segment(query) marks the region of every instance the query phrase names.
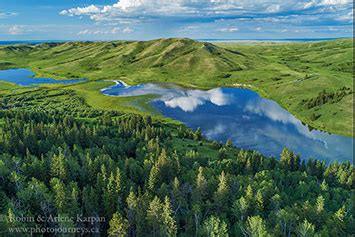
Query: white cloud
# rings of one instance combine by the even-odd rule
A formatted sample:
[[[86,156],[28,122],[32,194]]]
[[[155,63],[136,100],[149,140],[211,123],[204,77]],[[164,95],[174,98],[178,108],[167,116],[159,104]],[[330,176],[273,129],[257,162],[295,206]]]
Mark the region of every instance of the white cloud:
[[[340,8],[346,5],[351,5],[352,1],[353,0],[313,0],[309,1],[299,1],[298,4],[299,6],[303,6],[304,9],[308,9],[312,7],[328,7],[326,6],[340,7]]]
[[[266,117],[273,121],[278,122],[285,124],[292,124],[298,131],[300,133],[304,135],[309,138],[321,141],[326,147],[326,141],[322,140],[325,134],[318,131],[310,132],[308,126],[303,125],[302,122],[297,119],[291,114],[285,110],[281,108],[276,102],[269,100],[259,98],[248,102],[245,108],[245,111],[262,116]]]
[[[266,12],[275,13],[275,12],[279,12],[281,7],[279,6],[281,5],[275,4],[274,5],[270,5],[272,6],[267,7]]]
[[[198,106],[205,104],[206,102],[210,102],[215,105],[220,106],[226,105],[230,103],[230,97],[226,94],[223,93],[221,89],[217,88],[216,89],[212,89],[208,91],[194,90],[188,90],[183,93],[177,91],[166,94],[161,99],[167,107],[175,108],[179,108],[186,112],[192,112],[196,110]]]
[[[171,88],[160,87],[159,85],[148,83],[149,84],[144,84],[132,86],[125,85],[119,82],[116,86],[102,90],[103,93],[107,95],[128,96],[138,96],[150,94],[162,95],[158,100],[162,101],[167,107],[174,108],[179,108],[186,112],[192,112],[196,110],[199,106],[209,102],[215,105],[219,106],[228,105],[231,101],[230,95],[224,93],[220,88],[212,89],[207,91],[199,90],[184,90],[180,88],[171,87]],[[114,91],[117,90],[117,93]]]
[[[38,33],[49,32],[53,31],[53,30],[55,26],[51,25],[3,25],[0,27],[0,31],[2,27],[3,29],[2,31],[6,34],[13,35],[13,36],[20,35],[24,35],[35,32]]]
[[[16,16],[17,14],[18,13],[10,12],[1,12],[0,10],[0,19],[8,18],[9,17]]]
[[[134,32],[134,30],[130,29],[132,28],[126,27],[125,30],[124,28],[122,32],[128,34]]]
[[[60,14],[62,15],[75,16],[95,14],[100,13],[100,9],[97,6],[93,5],[89,5],[91,6],[83,7],[72,8],[70,9],[61,11]]]
[[[118,27],[114,27],[111,31],[112,34],[116,34],[120,32],[120,28]]]
[[[328,30],[330,31],[332,31],[335,32],[340,30],[333,27],[329,27]]]
[[[193,25],[189,25],[191,26],[186,26],[181,29],[182,30],[194,30],[199,28],[200,27]]]
[[[86,30],[82,30],[78,32],[78,35],[83,35],[98,34],[102,34],[103,32],[98,30],[94,30],[84,29]]]
[[[216,126],[210,129],[205,132],[206,137],[211,138],[225,134],[228,130],[227,126],[223,124],[218,123]]]
[[[205,16],[241,15],[254,12],[259,13],[273,13],[278,12],[282,9],[289,10],[293,10],[307,8],[311,6],[326,5],[340,6],[350,4],[352,0],[301,0],[297,1],[291,0],[256,0],[251,2],[250,0],[170,0],[121,0],[112,5],[108,5],[100,7],[95,5],[91,5],[86,7],[79,7],[61,11],[61,15],[97,15],[116,17],[131,16],[165,16],[163,15],[174,16],[178,15],[185,16],[194,16],[198,17]]]
[[[100,35],[117,34],[122,33],[126,34],[131,33],[134,31],[130,28],[126,27],[127,28],[122,29],[119,27],[112,27],[114,28],[110,28],[102,29],[103,28],[97,29],[85,29],[78,32],[78,35]]]
[[[259,28],[264,30],[256,30],[264,33],[271,32],[279,32],[283,29],[287,28],[290,32],[294,32],[292,28],[311,26],[320,26],[318,27],[350,25],[353,15],[347,14],[352,7],[351,0],[255,0],[253,1],[247,0],[135,0],[121,0],[114,4],[102,6],[96,5],[92,5],[85,7],[78,7],[64,10],[59,14],[70,16],[87,17],[99,24],[114,23],[120,25],[123,30],[121,33],[131,33],[131,27],[144,31],[144,27],[136,27],[141,24],[152,25],[156,23],[164,30],[162,26],[169,25],[169,33],[177,32],[185,36],[206,34],[208,31],[211,35],[216,34],[236,32],[252,32]],[[198,25],[198,28],[187,28],[191,25]],[[176,25],[177,29],[170,29]],[[216,29],[212,32],[211,33],[211,29]]]
[[[60,14],[69,16],[82,15],[90,15],[91,19],[99,21],[100,20],[104,20],[131,17],[148,17],[152,16],[187,17],[240,16],[245,16],[249,15],[258,16],[258,14],[267,14],[285,11],[291,11],[304,9],[312,6],[325,5],[345,5],[350,3],[350,0],[302,0],[298,1],[290,0],[258,0],[251,2],[248,0],[175,0],[171,1],[163,0],[121,0],[114,4],[101,7],[93,5],[86,7],[80,7],[63,10]]]
[[[187,97],[179,97],[175,98],[165,101],[164,102],[167,107],[174,108],[179,108],[186,112],[192,112],[199,106],[204,104],[206,102],[200,98],[185,96]]]
[[[336,19],[340,21],[352,23],[353,21],[353,11],[352,11],[348,13],[340,16]]]
[[[21,25],[13,25],[15,26],[11,26],[8,30],[8,33],[11,35],[19,35],[23,34],[27,31],[29,30],[25,29],[25,27]]]
[[[287,110],[280,109],[279,105],[273,101],[264,99],[265,100],[257,99],[259,100],[252,101],[247,104],[245,108],[246,111],[265,116],[271,119],[271,120],[281,122],[285,124],[290,123],[294,124],[299,122],[296,118],[286,111]]]
[[[352,0],[322,0],[321,3],[321,4],[328,5],[344,5],[352,3]]]
[[[221,28],[217,30],[220,32],[226,32],[231,33],[239,31],[239,28],[237,27],[229,27],[227,28]]]

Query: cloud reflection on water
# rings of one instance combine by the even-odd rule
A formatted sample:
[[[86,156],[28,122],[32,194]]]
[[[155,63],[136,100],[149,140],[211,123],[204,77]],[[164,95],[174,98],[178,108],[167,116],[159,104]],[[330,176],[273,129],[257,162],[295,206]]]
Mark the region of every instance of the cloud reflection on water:
[[[109,95],[128,96],[138,96],[150,94],[160,95],[161,97],[157,99],[163,101],[166,106],[172,108],[179,108],[186,112],[194,112],[199,106],[203,105],[207,102],[210,102],[215,105],[219,106],[223,106],[229,104],[231,100],[230,95],[223,93],[222,89],[218,88],[205,91],[201,90],[187,90],[182,88],[175,85],[171,85],[167,84],[166,87],[163,87],[158,84],[150,83],[133,86],[127,86],[121,82],[117,82],[116,86],[104,89],[102,92]]]
[[[298,132],[308,138],[319,141],[324,145],[324,148],[328,149],[327,141],[326,138],[330,135],[316,130],[310,131],[308,126],[304,124],[294,116],[284,109],[279,106],[276,102],[269,100],[261,98],[256,98],[248,102],[245,107],[245,111],[269,118],[271,120],[276,122],[280,122],[284,124],[289,124],[294,125]]]
[[[343,161],[352,159],[352,145],[353,139],[316,130],[310,131],[308,127],[287,111],[273,101],[262,98],[254,92],[246,89],[226,88],[218,88],[205,91],[187,89],[171,84],[159,84],[151,83],[132,86],[127,86],[119,82],[117,85],[103,90],[104,94],[115,96],[135,96],[151,94],[161,95],[151,103],[165,116],[181,121],[193,129],[200,127],[206,138],[224,142],[230,137],[236,146],[245,149],[256,150],[267,156],[272,155],[278,157],[283,148],[287,147],[300,154],[303,159],[307,159],[311,157],[332,161],[336,160]]]
[[[210,102],[215,105],[222,106],[226,105],[230,103],[230,97],[226,94],[224,94],[220,88],[209,90],[208,91],[196,90],[190,90],[177,92],[173,93],[169,93],[161,97],[160,100],[164,102],[167,107],[174,108],[179,108],[186,112],[192,112],[196,110],[198,106],[205,104],[206,102]]]

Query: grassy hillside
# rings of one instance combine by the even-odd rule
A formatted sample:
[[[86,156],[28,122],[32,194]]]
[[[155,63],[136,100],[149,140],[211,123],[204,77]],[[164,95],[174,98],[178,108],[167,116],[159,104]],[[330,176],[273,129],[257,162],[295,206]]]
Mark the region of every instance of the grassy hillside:
[[[19,87],[12,83],[1,81],[0,82],[0,92],[3,91],[12,90],[18,88],[19,88]]]
[[[3,81],[0,81],[0,95],[14,94],[14,92],[19,92],[17,93],[28,91],[33,89],[31,89],[22,87],[15,84]]]
[[[352,78],[352,40],[350,39],[311,43],[239,45],[234,43],[216,45],[185,39],[161,39],[150,41],[78,42],[45,44],[33,46],[29,45],[14,45],[0,47],[0,69],[19,67],[31,67],[40,76],[48,76],[56,78],[76,78],[85,77],[90,80],[109,79],[122,79],[131,84],[152,81],[164,81],[173,82],[192,87],[209,88],[219,86],[247,86],[257,91],[264,96],[275,100],[303,121],[317,128],[336,133],[352,136],[352,107],[353,103],[352,94],[353,83]],[[75,89],[89,97],[89,91],[98,87],[89,85],[79,85]],[[110,102],[102,98],[91,102],[96,106],[110,106]]]
[[[253,70],[233,73],[235,77],[241,83],[249,84],[254,86],[263,92],[263,94],[275,100],[305,122],[317,128],[345,135],[352,136],[353,120],[353,43],[351,39],[338,39],[340,40],[307,43],[268,44],[252,45],[228,44],[220,44],[219,46],[238,51],[245,54],[264,60],[268,65],[264,68],[257,68]],[[317,100],[321,101],[315,106],[307,106],[308,102]],[[323,99],[328,96],[331,99]]]
[[[107,42],[91,42],[51,44],[45,44],[34,46],[23,45],[13,46],[7,46],[0,48],[0,68],[5,68],[23,66],[29,66],[40,75],[45,75],[60,78],[70,78],[85,77],[91,79],[101,79],[125,77],[128,82],[135,83],[142,81],[180,81],[184,83],[190,83],[209,86],[216,85],[213,81],[220,77],[225,77],[224,72],[228,71],[239,70],[245,68],[243,56],[235,52],[221,48],[208,43],[202,43],[193,41],[189,39],[161,39],[152,41],[140,42],[127,41]]]

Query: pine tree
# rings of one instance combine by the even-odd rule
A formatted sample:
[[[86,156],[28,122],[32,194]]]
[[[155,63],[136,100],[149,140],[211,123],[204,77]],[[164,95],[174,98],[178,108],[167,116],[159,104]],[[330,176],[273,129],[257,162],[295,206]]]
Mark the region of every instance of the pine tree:
[[[225,159],[227,158],[227,151],[223,146],[219,151],[218,155],[219,159],[222,159],[220,160]]]
[[[50,181],[54,194],[54,200],[55,206],[59,214],[62,214],[66,212],[66,196],[65,189],[64,185],[62,181],[56,178],[54,178]]]
[[[201,140],[202,138],[202,132],[200,128],[198,128],[194,134],[193,137],[194,140]]]
[[[298,217],[294,212],[294,210],[290,209],[282,209],[278,211],[276,215],[276,219],[279,225],[284,236],[291,236],[291,233],[294,231],[297,220],[298,222]]]
[[[153,200],[149,203],[149,206],[147,212],[147,220],[150,226],[152,231],[152,235],[154,236],[158,233],[160,233],[161,221],[161,215],[163,207],[163,206],[160,200],[156,195]]]
[[[250,216],[252,217],[248,217],[247,221],[246,228],[242,228],[242,230],[247,236],[252,237],[267,237],[272,236],[268,233],[264,220],[259,216]]]
[[[262,193],[261,193],[259,189],[256,194],[255,200],[256,204],[256,206],[259,212],[262,213],[263,213],[264,209],[264,202]]]
[[[127,216],[128,220],[129,228],[128,232],[130,236],[135,236],[136,232],[136,228],[137,222],[136,217],[137,219],[137,214],[138,200],[136,194],[131,190],[126,200],[127,206]]]
[[[205,220],[203,226],[204,236],[209,237],[227,237],[229,236],[228,232],[228,228],[226,223],[218,218],[219,217],[211,216]]]
[[[116,171],[114,184],[115,188],[115,191],[117,194],[118,195],[122,193],[124,188],[123,186],[124,182],[122,181],[122,177],[121,172],[119,167],[117,167]]]
[[[223,170],[219,177],[219,182],[217,192],[215,193],[215,197],[214,197],[216,205],[217,205],[217,213],[223,212],[224,207],[228,206],[228,201],[229,189],[226,175],[225,174]]]
[[[236,218],[242,220],[240,221],[244,221],[244,220],[248,214],[250,207],[250,203],[242,196],[240,199],[236,200],[233,204],[233,211],[235,214]]]
[[[93,187],[89,186],[85,186],[83,189],[82,205],[83,213],[84,216],[93,216],[97,214],[99,210],[99,199],[97,190]]]
[[[194,205],[193,205],[192,209],[194,216],[195,232],[195,237],[198,237],[200,232],[199,228],[200,228],[201,211],[201,209],[200,205],[196,204]]]
[[[314,225],[310,223],[305,219],[298,227],[296,231],[298,237],[314,237],[315,235],[315,229]]]
[[[323,192],[327,192],[329,187],[326,181],[324,180],[323,180],[320,186],[320,187]]]
[[[288,170],[292,170],[292,164],[293,166],[292,162],[293,164],[294,155],[288,148],[284,148],[284,149],[281,154],[280,161],[283,167]]]
[[[74,217],[80,214],[79,194],[79,189],[77,183],[73,183],[73,182],[68,186],[70,186],[68,192],[69,190],[69,195],[68,206],[70,207],[68,211],[70,214],[71,212],[71,217]]]
[[[16,217],[14,213],[12,208],[8,208],[6,219],[6,224],[7,222],[8,227],[15,227],[16,225]]]
[[[113,173],[111,173],[109,179],[108,177],[108,182],[105,190],[104,191],[103,198],[104,196],[104,206],[105,212],[108,217],[111,217],[118,207],[118,196],[116,190],[116,182],[115,177]]]
[[[245,198],[249,201],[251,202],[253,199],[253,197],[254,193],[252,188],[250,184],[249,184],[246,189],[245,192]]]
[[[66,171],[65,162],[65,158],[61,151],[60,151],[58,155],[53,155],[51,163],[51,175],[54,177],[56,177],[62,180],[65,180],[66,178]]]
[[[114,237],[126,237],[128,232],[128,221],[124,218],[117,212],[113,214],[112,218],[109,223],[108,235]]]
[[[173,237],[177,235],[177,228],[175,220],[174,220],[171,206],[170,201],[168,197],[165,197],[164,201],[163,210],[162,216],[164,229],[163,236]]]
[[[199,167],[198,172],[196,179],[196,195],[197,197],[202,199],[206,196],[207,188],[207,182],[204,176],[203,171],[203,167]]]
[[[332,227],[330,231],[329,231],[331,236],[341,236],[345,234],[346,232],[346,221],[345,216],[346,218],[346,213],[345,206],[342,207],[334,213],[330,220],[327,222],[327,226],[331,226]]]
[[[231,148],[232,146],[233,148],[233,143],[232,139],[229,138],[226,143],[226,146]]]
[[[320,213],[324,211],[324,201],[325,201],[322,195],[318,196],[318,197],[316,201],[316,210],[319,214]]]
[[[159,175],[160,171],[158,167],[155,165],[154,164],[150,171],[148,181],[148,189],[153,192],[155,191],[159,181]]]

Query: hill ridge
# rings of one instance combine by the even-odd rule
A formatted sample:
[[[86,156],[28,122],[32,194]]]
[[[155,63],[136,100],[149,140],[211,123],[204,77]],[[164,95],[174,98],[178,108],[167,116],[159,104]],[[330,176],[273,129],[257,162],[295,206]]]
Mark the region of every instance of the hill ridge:
[[[36,45],[14,45],[1,47],[0,50],[14,55],[23,54],[31,54],[31,60],[35,59],[42,69],[48,72],[55,71],[60,73],[60,67],[72,68],[81,74],[90,74],[96,71],[104,70],[117,71],[117,75],[124,74],[128,72],[135,73],[134,70],[145,71],[149,74],[152,71],[157,74],[163,75],[165,70],[176,74],[179,70],[179,74],[204,76],[207,78],[218,77],[225,72],[231,71],[236,69],[240,70],[247,67],[242,64],[242,60],[238,61],[235,57],[245,57],[237,53],[206,42],[200,42],[185,38],[162,38],[160,39],[145,41],[120,41],[98,42],[79,42],[47,43]],[[68,77],[77,77],[74,72],[70,75],[61,75]]]

